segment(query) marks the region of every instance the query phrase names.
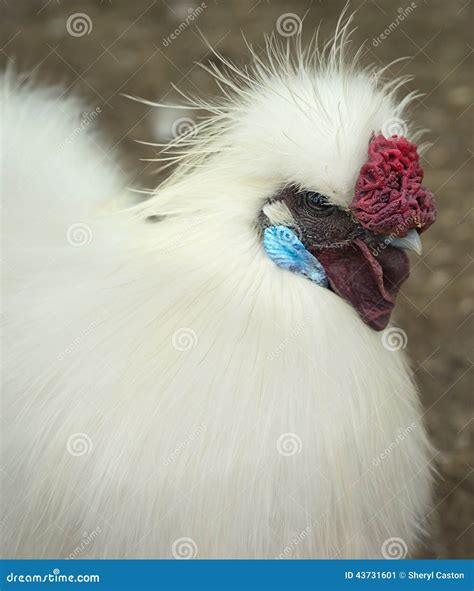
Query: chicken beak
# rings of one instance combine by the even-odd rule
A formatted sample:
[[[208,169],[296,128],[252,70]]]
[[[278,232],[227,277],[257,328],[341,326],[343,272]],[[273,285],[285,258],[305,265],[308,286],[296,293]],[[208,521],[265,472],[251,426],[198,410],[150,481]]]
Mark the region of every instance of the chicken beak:
[[[420,237],[416,229],[411,229],[405,237],[400,238],[398,237],[386,236],[385,239],[386,244],[388,244],[393,247],[413,251],[420,255],[422,254],[422,245]]]

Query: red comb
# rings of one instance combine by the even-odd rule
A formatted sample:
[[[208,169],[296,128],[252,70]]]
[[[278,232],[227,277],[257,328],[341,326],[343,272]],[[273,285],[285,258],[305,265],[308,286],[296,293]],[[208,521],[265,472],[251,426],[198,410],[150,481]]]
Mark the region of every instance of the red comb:
[[[416,228],[421,233],[435,221],[437,210],[433,194],[421,185],[423,178],[423,171],[420,164],[416,145],[403,137],[393,136],[387,139],[381,134],[371,138],[368,147],[368,160],[361,168],[355,189],[355,194],[350,206],[352,213],[363,227],[377,234],[390,234],[402,237],[406,235],[410,229]]]

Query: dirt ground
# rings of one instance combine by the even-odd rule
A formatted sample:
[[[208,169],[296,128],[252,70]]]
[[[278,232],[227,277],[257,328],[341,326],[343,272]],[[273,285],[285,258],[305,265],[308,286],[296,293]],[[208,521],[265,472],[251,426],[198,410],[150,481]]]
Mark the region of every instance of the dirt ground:
[[[473,103],[471,30],[473,23],[471,0],[405,0],[399,4],[384,0],[351,2],[351,8],[358,8],[354,44],[367,43],[363,61],[385,64],[405,55],[410,59],[390,66],[389,75],[412,74],[414,79],[405,90],[419,89],[425,95],[417,101],[413,114],[420,126],[430,129],[427,139],[433,143],[424,158],[426,184],[435,192],[439,207],[439,220],[423,237],[424,257],[413,259],[412,276],[399,300],[397,319],[408,335],[408,348],[422,396],[427,426],[437,452],[435,458],[439,471],[435,506],[431,515],[432,531],[422,557],[465,558],[473,555],[474,511],[472,388],[472,276],[470,272],[472,237],[472,123]],[[99,114],[92,123],[101,128],[124,170],[132,176],[135,188],[152,187],[159,182],[155,164],[139,160],[155,156],[156,149],[138,144],[135,140],[156,141],[170,136],[174,120],[184,114],[172,111],[166,116],[145,105],[128,101],[121,92],[167,103],[180,99],[171,83],[198,96],[216,93],[215,85],[195,63],[213,58],[198,30],[226,57],[240,63],[250,60],[241,33],[258,48],[262,46],[263,34],[276,30],[279,17],[290,14],[304,19],[303,35],[308,37],[322,20],[321,37],[330,35],[346,0],[306,2],[271,0],[196,1],[124,0],[6,0],[0,3],[0,67],[13,65],[18,71],[34,75],[42,82],[60,83],[70,92],[82,95]]]

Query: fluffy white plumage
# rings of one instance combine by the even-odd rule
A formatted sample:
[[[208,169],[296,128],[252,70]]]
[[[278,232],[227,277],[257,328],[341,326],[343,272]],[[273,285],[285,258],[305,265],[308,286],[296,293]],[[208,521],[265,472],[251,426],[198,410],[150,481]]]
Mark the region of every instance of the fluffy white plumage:
[[[178,149],[181,166],[145,204],[131,208],[108,207],[124,201],[126,181],[110,167],[89,128],[67,143],[82,108],[72,99],[57,98],[61,91],[13,88],[17,81],[6,78],[1,81],[4,221],[4,374],[6,557],[170,558],[182,538],[188,538],[196,557],[274,558],[380,557],[385,539],[401,537],[413,553],[430,501],[430,450],[422,423],[417,394],[403,353],[384,349],[380,335],[362,322],[353,308],[334,293],[277,267],[265,256],[255,222],[266,199],[289,181],[326,194],[337,204],[348,204],[371,134],[391,118],[402,118],[410,96],[397,103],[395,93],[402,81],[384,82],[380,72],[361,70],[342,56],[349,29],[345,25],[324,53],[297,51],[294,59],[270,40],[268,68],[256,58],[253,70],[239,73],[231,64],[228,76],[213,72],[228,95],[207,107],[214,115],[200,126],[196,137],[178,138],[167,151]],[[99,532],[81,553],[75,552],[85,533]],[[149,215],[166,216],[159,224],[144,221]],[[380,462],[375,461],[390,446],[391,451]]]

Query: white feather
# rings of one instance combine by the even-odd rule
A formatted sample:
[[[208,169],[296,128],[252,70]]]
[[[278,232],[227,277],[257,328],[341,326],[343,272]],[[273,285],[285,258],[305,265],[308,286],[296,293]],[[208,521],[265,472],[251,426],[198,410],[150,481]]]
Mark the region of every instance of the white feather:
[[[87,129],[66,145],[80,107],[54,90],[13,89],[14,80],[2,80],[4,238],[4,382],[6,538],[5,557],[166,558],[181,538],[190,538],[198,557],[275,558],[380,557],[385,539],[399,536],[414,552],[430,502],[430,448],[425,435],[417,393],[403,354],[385,349],[380,335],[366,326],[347,303],[330,291],[276,267],[264,254],[255,223],[265,200],[289,181],[330,196],[336,203],[347,204],[371,134],[389,118],[404,116],[392,92],[377,74],[360,70],[342,58],[348,30],[344,26],[324,55],[296,53],[295,63],[269,39],[269,66],[256,61],[252,72],[213,73],[230,94],[209,107],[214,112],[193,137],[179,138],[168,150],[177,149],[183,164],[146,204],[109,214],[100,204],[124,202],[127,182],[101,157],[100,141]],[[69,227],[79,223],[89,239],[83,246],[76,246]],[[101,532],[78,553],[82,538],[91,531]],[[144,221],[149,215],[167,216],[159,224]]]

